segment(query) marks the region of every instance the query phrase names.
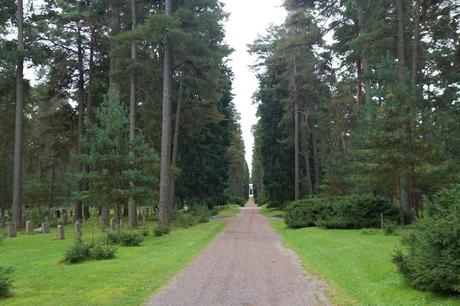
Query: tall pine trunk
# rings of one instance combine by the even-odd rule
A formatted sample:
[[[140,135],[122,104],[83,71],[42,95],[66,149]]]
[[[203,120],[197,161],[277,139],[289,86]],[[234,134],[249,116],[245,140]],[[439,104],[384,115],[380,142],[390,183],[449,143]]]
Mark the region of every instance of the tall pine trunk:
[[[294,148],[294,172],[295,170],[294,180],[295,200],[298,200],[300,196],[299,188],[300,184],[299,169],[299,103],[298,99],[297,76],[297,68],[296,57],[294,54],[293,71],[293,81],[294,102],[293,100],[294,106],[293,110],[294,112],[294,143],[295,141]]]
[[[160,198],[159,205],[160,223],[167,225],[170,223],[172,216],[172,208],[169,201],[170,197],[171,169],[171,138],[172,116],[172,86],[171,57],[170,42],[168,37],[170,33],[165,33],[164,40],[164,66],[162,114],[161,156],[160,185]],[[172,0],[165,0],[165,14],[169,17],[172,13]]]
[[[314,178],[315,176],[314,188],[315,194],[319,193],[320,189],[320,163],[319,152],[317,134],[316,129],[313,122],[311,123],[312,143],[313,156],[314,166]]]
[[[171,169],[175,170],[177,162],[179,143],[180,121],[182,101],[183,97],[183,80],[181,80],[179,90],[179,94],[177,106],[176,110],[175,123],[174,132],[173,145],[172,158]],[[170,207],[174,207],[175,199],[175,191],[176,179],[174,174],[171,175],[170,196]]]
[[[131,144],[135,141],[136,115],[136,110],[137,106],[136,101],[136,73],[134,69],[131,71],[130,94],[130,130],[129,137]],[[131,196],[128,201],[128,224],[129,228],[137,227],[137,206],[134,198]],[[137,16],[136,11],[136,0],[131,0],[132,22],[132,30],[134,31],[136,28],[136,20]],[[133,63],[136,61],[136,41],[133,39],[131,47],[131,59]],[[130,184],[131,188],[134,188],[134,182],[131,181]],[[134,157],[134,152],[132,151],[129,153]]]
[[[83,153],[82,145],[82,141],[84,126],[83,128],[84,110],[84,77],[83,48],[82,35],[80,25],[78,25],[77,34],[77,46],[78,68],[78,130],[78,136],[77,153],[80,157]],[[74,221],[83,220],[84,218],[83,208],[83,204],[81,200],[77,200],[75,204],[74,213]],[[77,182],[77,191],[80,193],[85,190],[85,183],[81,180]],[[78,166],[78,171],[80,172],[84,171],[85,167],[81,161]]]
[[[405,37],[404,14],[404,5],[403,0],[396,0],[397,12],[398,17],[397,38],[397,51],[398,57],[399,79],[400,84],[405,84]],[[409,217],[411,212],[410,211],[409,177],[405,166],[404,169],[401,169],[400,180],[399,184],[400,190],[400,202],[401,210],[400,220],[403,225],[408,224],[410,221]],[[407,112],[403,112],[403,116],[407,116]],[[405,120],[407,118],[402,118]]]
[[[13,197],[12,210],[12,220],[17,226],[21,226],[22,212],[22,138],[23,116],[24,92],[23,78],[24,62],[24,44],[23,29],[24,25],[23,10],[23,0],[18,0],[17,14],[18,24],[18,31],[17,52],[18,59],[16,77],[16,103],[15,126],[15,138],[14,161]]]

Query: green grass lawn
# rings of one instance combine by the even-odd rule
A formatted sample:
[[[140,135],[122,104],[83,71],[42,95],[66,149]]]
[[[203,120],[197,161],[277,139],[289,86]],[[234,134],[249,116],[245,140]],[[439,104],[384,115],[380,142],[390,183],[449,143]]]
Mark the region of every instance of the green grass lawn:
[[[91,261],[70,265],[60,263],[66,249],[74,243],[73,226],[66,226],[67,239],[63,241],[54,240],[56,229],[52,228],[50,234],[35,234],[31,235],[21,234],[16,238],[4,240],[0,248],[0,264],[13,266],[15,270],[13,276],[15,280],[11,298],[0,300],[0,305],[139,305],[153,293],[168,282],[177,273],[183,268],[224,229],[226,223],[215,221],[185,229],[176,229],[169,235],[161,237],[147,236],[141,247],[118,247],[117,259],[105,261]],[[84,240],[90,241],[93,235],[91,230],[84,224],[83,229]],[[98,230],[94,236],[100,235]]]
[[[282,217],[284,213],[283,211],[277,208],[267,208],[267,205],[263,205],[261,208],[260,212],[265,216],[268,217]]]
[[[380,233],[371,235],[363,235],[360,230],[329,230],[316,228],[288,229],[283,221],[274,221],[272,226],[280,232],[286,244],[300,256],[307,270],[319,275],[331,284],[330,293],[335,304],[344,305],[460,305],[460,297],[444,297],[415,290],[408,286],[400,276],[391,260],[392,254],[399,244],[400,236],[386,236]]]
[[[219,218],[227,217],[231,217],[235,215],[239,212],[241,208],[240,206],[235,204],[230,204],[232,205],[227,205],[218,210],[218,214],[215,216]]]

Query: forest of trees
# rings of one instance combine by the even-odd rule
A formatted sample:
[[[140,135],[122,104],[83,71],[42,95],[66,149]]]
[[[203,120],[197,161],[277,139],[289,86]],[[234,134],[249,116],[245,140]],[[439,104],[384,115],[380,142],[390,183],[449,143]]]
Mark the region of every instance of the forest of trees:
[[[352,0],[302,1],[288,0],[284,2],[289,15],[283,25],[270,27],[268,35],[259,37],[250,47],[251,52],[259,58],[254,68],[259,78],[259,88],[255,96],[260,120],[254,128],[255,137],[253,179],[259,201],[279,207],[289,201],[311,195],[327,195],[368,194],[382,196],[399,204],[401,223],[407,223],[420,214],[424,199],[460,178],[460,144],[458,137],[460,124],[460,2],[447,0]]]
[[[137,206],[160,207],[161,222],[170,223],[172,208],[195,204],[218,205],[226,203],[228,199],[245,197],[249,178],[238,115],[233,102],[232,89],[232,72],[226,62],[231,50],[224,42],[223,22],[227,16],[218,0],[194,0],[170,1],[128,0],[24,1],[3,0],[0,10],[0,142],[0,219],[14,221],[19,227],[32,212],[52,216],[56,208],[73,212],[74,221],[89,218],[90,211],[97,211],[103,222],[108,222],[109,212],[114,212],[115,219],[128,214],[129,226],[136,227]]]

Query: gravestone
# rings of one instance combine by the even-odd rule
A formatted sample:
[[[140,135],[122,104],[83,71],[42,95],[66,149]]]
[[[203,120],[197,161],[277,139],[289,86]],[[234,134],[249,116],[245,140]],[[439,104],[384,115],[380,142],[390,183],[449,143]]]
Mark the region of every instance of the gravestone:
[[[32,221],[27,221],[26,224],[26,233],[30,234],[33,233],[34,229],[33,228]]]
[[[10,222],[6,224],[6,231],[7,237],[8,237],[12,238],[17,236],[16,226],[15,223],[11,222]]]
[[[63,224],[65,225],[69,224],[69,215],[67,209],[63,209],[62,215],[63,219]]]
[[[42,229],[42,233],[50,233],[50,223],[48,222],[43,222],[41,227]]]
[[[81,229],[81,224],[80,222],[76,222],[75,225],[75,233],[76,237],[81,237],[82,234]]]
[[[64,240],[65,238],[64,226],[62,225],[58,225],[57,230],[57,238],[55,239],[60,240]]]

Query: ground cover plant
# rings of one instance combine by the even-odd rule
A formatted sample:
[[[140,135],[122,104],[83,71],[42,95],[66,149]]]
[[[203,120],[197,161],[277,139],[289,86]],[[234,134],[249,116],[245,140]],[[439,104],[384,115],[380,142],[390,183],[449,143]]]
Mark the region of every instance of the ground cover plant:
[[[313,227],[297,229],[291,229],[282,221],[274,221],[273,226],[282,236],[286,245],[297,253],[301,259],[306,269],[322,277],[331,285],[329,293],[337,305],[416,305],[421,306],[425,305],[450,306],[459,305],[460,298],[452,296],[443,296],[417,290],[409,286],[398,272],[396,267],[392,262],[392,256],[395,250],[400,244],[400,236],[392,235],[387,236],[379,232],[371,234],[362,234],[362,230],[324,229]]]

